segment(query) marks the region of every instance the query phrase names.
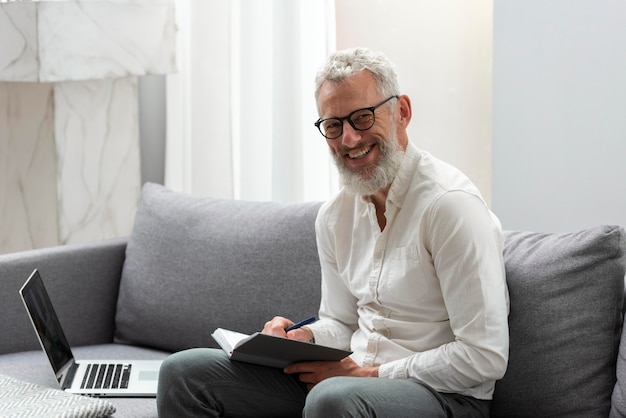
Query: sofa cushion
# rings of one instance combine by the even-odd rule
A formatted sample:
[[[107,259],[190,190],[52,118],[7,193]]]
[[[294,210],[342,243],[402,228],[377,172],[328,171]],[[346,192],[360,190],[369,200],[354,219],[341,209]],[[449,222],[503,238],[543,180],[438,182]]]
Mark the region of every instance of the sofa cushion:
[[[613,391],[611,405],[611,410],[609,416],[611,418],[626,417],[626,332],[623,332],[621,338],[616,368],[616,375],[617,381]]]
[[[320,270],[315,239],[314,222],[320,203],[286,204],[215,199],[174,192],[160,185],[147,183],[142,189],[141,200],[127,247],[119,294],[116,317],[116,341],[175,351],[192,347],[217,346],[210,335],[218,326],[250,334],[261,329],[275,314],[298,320],[318,313],[320,292]]]
[[[609,416],[612,389],[615,383],[616,359],[621,329],[625,266],[624,262],[625,242],[624,230],[614,226],[601,226],[577,232],[553,234],[522,232],[506,232],[504,254],[507,280],[511,299],[510,324],[510,355],[508,369],[503,379],[497,382],[492,405],[492,417],[576,417]]]

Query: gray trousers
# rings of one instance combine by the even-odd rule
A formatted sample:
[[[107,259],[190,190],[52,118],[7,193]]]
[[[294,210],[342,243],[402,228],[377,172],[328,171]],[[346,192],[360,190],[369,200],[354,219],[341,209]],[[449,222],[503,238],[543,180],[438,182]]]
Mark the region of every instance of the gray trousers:
[[[349,417],[489,417],[490,402],[460,395],[438,393],[428,386],[414,379],[401,380],[376,378],[337,377],[324,380],[307,393],[306,388],[294,375],[288,375],[278,369],[230,361],[221,349],[191,349],[174,354],[165,360],[160,372],[157,399],[159,417],[304,417],[308,418]]]

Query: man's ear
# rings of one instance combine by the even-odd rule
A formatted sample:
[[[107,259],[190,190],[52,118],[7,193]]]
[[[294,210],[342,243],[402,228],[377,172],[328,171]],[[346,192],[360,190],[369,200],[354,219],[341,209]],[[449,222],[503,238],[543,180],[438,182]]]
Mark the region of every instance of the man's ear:
[[[399,111],[400,123],[406,128],[409,124],[412,117],[412,110],[410,98],[406,95],[401,95],[398,99],[399,107]]]

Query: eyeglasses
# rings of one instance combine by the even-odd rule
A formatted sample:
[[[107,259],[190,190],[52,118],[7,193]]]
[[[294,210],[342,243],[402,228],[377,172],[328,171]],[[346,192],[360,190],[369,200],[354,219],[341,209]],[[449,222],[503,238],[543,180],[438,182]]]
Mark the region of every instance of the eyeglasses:
[[[374,106],[355,110],[345,117],[337,118],[318,119],[314,124],[323,136],[331,140],[339,138],[343,132],[343,122],[347,120],[354,130],[363,131],[370,129],[375,123],[375,110],[390,100],[396,98],[396,99],[400,96],[394,95]]]

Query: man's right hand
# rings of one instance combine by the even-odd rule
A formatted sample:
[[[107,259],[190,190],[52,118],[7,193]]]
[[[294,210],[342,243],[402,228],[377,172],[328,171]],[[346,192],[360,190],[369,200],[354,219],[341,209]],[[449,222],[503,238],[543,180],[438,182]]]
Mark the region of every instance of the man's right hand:
[[[313,334],[311,330],[305,326],[285,333],[285,329],[294,324],[294,322],[284,317],[277,316],[266,323],[261,333],[307,342],[313,341]]]

